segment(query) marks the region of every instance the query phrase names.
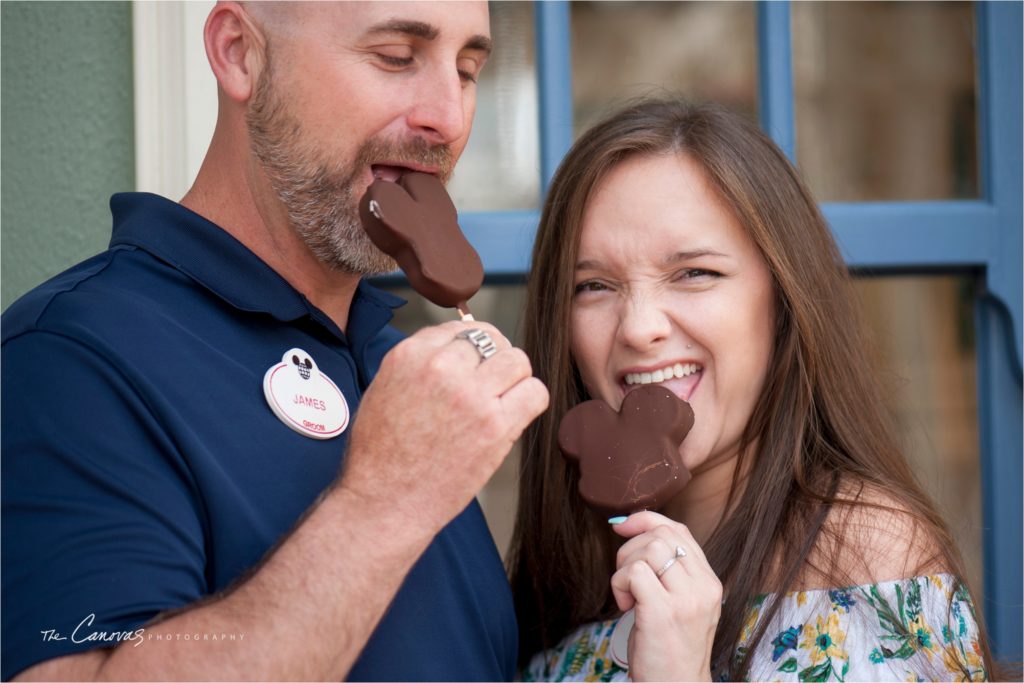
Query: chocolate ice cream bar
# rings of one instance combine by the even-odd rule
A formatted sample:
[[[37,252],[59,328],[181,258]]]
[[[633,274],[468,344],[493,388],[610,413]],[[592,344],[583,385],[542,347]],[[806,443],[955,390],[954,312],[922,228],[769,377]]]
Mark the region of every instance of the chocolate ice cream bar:
[[[439,306],[459,308],[460,313],[468,313],[466,302],[482,287],[483,269],[479,256],[464,236],[458,224],[456,210],[442,183],[433,175],[411,171],[395,182],[378,179],[371,184],[360,203],[360,216],[365,230],[375,245],[396,260],[417,292]]]
[[[579,464],[579,494],[589,506],[608,516],[628,514],[646,509],[658,509],[679,493],[692,477],[680,459],[679,446],[694,424],[694,415],[689,405],[663,386],[650,384],[631,391],[625,396],[620,411],[616,412],[602,400],[590,400],[575,406],[561,420],[557,442],[566,460]]]

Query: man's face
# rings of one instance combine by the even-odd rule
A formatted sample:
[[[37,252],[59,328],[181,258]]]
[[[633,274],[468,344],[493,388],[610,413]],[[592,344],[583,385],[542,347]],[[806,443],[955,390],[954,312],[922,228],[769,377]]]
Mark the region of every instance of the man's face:
[[[319,260],[341,272],[372,275],[393,270],[396,263],[370,243],[359,221],[358,201],[375,177],[394,181],[410,170],[432,173],[447,181],[467,142],[475,109],[476,80],[490,51],[487,3],[391,2],[358,2],[354,3],[305,3],[284,9],[286,16],[264,23],[268,40],[266,59],[246,116],[252,148],[289,215],[293,227]]]

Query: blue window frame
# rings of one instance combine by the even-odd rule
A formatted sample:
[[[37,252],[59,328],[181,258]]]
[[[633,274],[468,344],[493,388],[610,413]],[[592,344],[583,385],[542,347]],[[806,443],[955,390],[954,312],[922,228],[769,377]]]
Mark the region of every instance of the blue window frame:
[[[977,2],[977,18],[981,199],[962,201],[823,203],[822,208],[851,268],[882,272],[946,271],[974,273],[979,282],[977,312],[979,419],[984,528],[985,610],[996,655],[1020,661],[1022,636],[1022,514],[1022,290],[1022,106],[1022,4],[1018,2]],[[543,192],[573,139],[569,4],[559,1],[534,3],[539,96],[541,188]],[[796,147],[789,2],[758,3],[759,95],[761,125],[792,159]],[[465,213],[459,218],[471,242],[480,250],[489,282],[520,281],[525,274],[539,214],[535,211]]]

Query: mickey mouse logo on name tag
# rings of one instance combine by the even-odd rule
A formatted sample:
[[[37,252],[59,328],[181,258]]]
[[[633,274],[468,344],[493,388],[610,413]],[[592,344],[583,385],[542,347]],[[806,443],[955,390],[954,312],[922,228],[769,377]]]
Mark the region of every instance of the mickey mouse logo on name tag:
[[[280,363],[270,367],[265,374],[263,385],[265,397],[274,414],[286,425],[297,432],[314,439],[328,439],[338,436],[347,428],[350,415],[347,403],[341,392],[329,377],[321,372],[309,354],[297,347],[285,352]]]

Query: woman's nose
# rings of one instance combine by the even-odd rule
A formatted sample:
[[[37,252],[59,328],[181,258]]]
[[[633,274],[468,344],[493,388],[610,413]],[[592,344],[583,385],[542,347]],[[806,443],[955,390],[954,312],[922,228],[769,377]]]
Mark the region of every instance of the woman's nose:
[[[619,336],[623,344],[641,352],[649,350],[667,339],[670,333],[671,325],[668,315],[652,296],[632,296],[624,306],[620,320],[619,329]]]

